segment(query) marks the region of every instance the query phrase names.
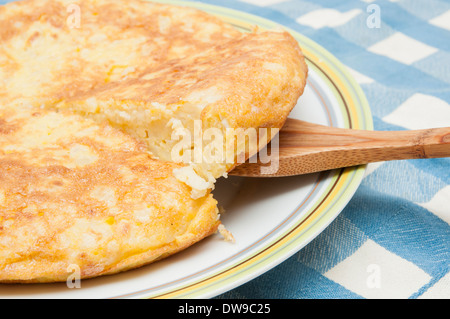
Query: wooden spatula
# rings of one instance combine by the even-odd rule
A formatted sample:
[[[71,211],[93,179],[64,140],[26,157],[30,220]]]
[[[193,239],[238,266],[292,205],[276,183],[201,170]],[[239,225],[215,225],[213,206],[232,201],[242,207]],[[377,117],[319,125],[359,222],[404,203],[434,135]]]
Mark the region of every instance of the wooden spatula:
[[[254,164],[248,161],[232,170],[229,175],[256,177],[269,177],[298,175],[376,162],[396,160],[432,158],[450,157],[450,127],[405,131],[372,131],[345,129],[329,127],[289,118],[279,134],[279,155],[277,165],[261,163],[259,159]],[[263,174],[261,168],[272,165],[272,172]]]

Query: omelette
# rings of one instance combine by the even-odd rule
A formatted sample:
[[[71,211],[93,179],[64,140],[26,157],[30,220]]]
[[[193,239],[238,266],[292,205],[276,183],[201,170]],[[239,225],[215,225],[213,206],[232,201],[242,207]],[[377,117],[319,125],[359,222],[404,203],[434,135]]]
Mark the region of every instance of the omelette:
[[[241,154],[247,159],[268,143],[282,126],[304,89],[308,70],[301,50],[295,39],[285,31],[256,30],[245,34],[213,16],[196,9],[137,0],[123,1],[91,0],[26,0],[0,5],[0,281],[24,283],[66,281],[69,265],[79,265],[83,279],[115,273],[141,266],[170,255],[195,243],[222,228],[216,202],[211,195],[216,179],[224,176],[237,165]],[[231,144],[232,156],[220,156],[206,162],[205,142],[190,139],[179,149],[181,138],[212,129],[224,136],[224,150]],[[256,145],[249,146],[240,137],[246,129],[260,129]],[[198,161],[185,155],[199,153]]]

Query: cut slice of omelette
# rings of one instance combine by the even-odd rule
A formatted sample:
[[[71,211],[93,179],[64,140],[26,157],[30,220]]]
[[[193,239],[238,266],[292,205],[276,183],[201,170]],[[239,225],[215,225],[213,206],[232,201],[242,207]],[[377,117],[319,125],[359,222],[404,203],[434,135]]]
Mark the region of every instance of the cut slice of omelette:
[[[195,200],[190,198],[190,188],[175,178],[172,171],[178,164],[160,162],[151,158],[143,144],[117,130],[74,115],[67,115],[35,109],[12,110],[3,108],[0,112],[0,282],[36,282],[65,281],[73,265],[80,267],[82,278],[114,273],[143,265],[181,250],[215,232],[220,224],[216,202],[210,194]]]
[[[307,69],[301,49],[293,37],[286,32],[257,30],[244,34],[219,19],[196,9],[136,0],[120,1],[96,0],[23,0],[0,7],[0,282],[46,282],[66,280],[68,266],[80,266],[83,278],[115,273],[140,266],[169,255],[189,246],[216,231],[220,224],[216,202],[210,193],[216,180],[238,165],[237,159],[242,153],[246,159],[264,146],[281,127],[302,93],[306,83]],[[210,161],[174,160],[173,151],[179,142],[174,133],[184,130],[194,136],[198,122],[201,130],[216,129],[225,136],[225,146],[232,145],[231,158]],[[249,148],[236,134],[228,134],[228,129],[256,129],[267,128],[255,146]],[[191,141],[179,153],[200,150],[200,159],[204,158],[204,144]]]

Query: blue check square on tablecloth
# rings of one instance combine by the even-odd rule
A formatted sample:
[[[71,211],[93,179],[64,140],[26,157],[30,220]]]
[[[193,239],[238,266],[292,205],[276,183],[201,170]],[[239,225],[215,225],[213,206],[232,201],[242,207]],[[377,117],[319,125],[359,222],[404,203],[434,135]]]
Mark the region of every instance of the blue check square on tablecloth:
[[[219,296],[216,298],[390,298],[450,298],[450,159],[441,159],[398,161],[370,164],[362,184],[346,208],[326,230],[299,252],[275,268],[245,284]],[[365,0],[361,1],[309,0],[202,0],[202,2],[228,7],[264,17],[293,29],[317,42],[347,66],[367,96],[372,110],[375,130],[398,130],[450,126],[450,2],[440,0]],[[373,27],[373,15],[379,12],[379,26]]]

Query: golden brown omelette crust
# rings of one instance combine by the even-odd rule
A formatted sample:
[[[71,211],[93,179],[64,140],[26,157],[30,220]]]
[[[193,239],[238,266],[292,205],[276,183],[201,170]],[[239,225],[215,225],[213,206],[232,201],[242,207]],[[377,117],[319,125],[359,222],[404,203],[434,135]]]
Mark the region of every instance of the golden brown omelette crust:
[[[143,143],[114,128],[116,123],[93,122],[78,108],[94,98],[98,103],[97,113],[104,107],[118,107],[125,102],[151,109],[154,102],[164,105],[191,105],[199,107],[200,117],[206,126],[221,126],[225,122],[232,127],[263,127],[280,128],[302,92],[306,82],[307,68],[298,44],[288,33],[260,31],[244,34],[215,18],[198,10],[136,0],[124,1],[90,0],[26,0],[0,6],[0,282],[42,282],[67,280],[68,265],[80,265],[83,278],[114,273],[143,265],[183,249],[216,231],[219,224],[216,203],[210,194],[197,199],[190,198],[190,188],[173,177],[173,170],[181,165],[153,160]],[[80,6],[80,26],[70,25],[68,8],[73,2]],[[84,116],[48,111],[41,107],[66,109]]]
[[[249,34],[240,32],[216,18],[195,9],[153,3],[145,1],[78,1],[81,15],[79,28],[71,27],[67,10],[72,1],[55,0],[39,1],[29,0],[11,3],[0,8],[0,66],[0,78],[5,84],[0,87],[0,101],[38,105],[64,101],[78,101],[93,96],[100,100],[126,100],[167,104],[188,100],[193,92],[200,92],[214,86],[221,98],[205,105],[202,114],[207,117],[225,117],[233,127],[280,127],[302,93],[306,82],[307,68],[297,42],[286,32],[257,31]]]
[[[79,7],[80,16],[79,25],[71,24],[69,7],[74,1],[62,0],[30,0],[14,2],[0,7],[0,62],[1,68],[0,79],[8,79],[0,91],[0,97],[35,103],[66,98],[101,87],[108,83],[131,77],[150,65],[156,65],[204,51],[211,46],[211,42],[221,44],[240,33],[230,26],[200,11],[144,1],[81,0],[76,2]],[[30,83],[22,83],[25,76]]]
[[[216,96],[213,101],[203,104],[202,119],[215,119],[219,121],[226,119],[231,126],[243,128],[254,127],[265,127],[280,128],[302,93],[306,82],[307,66],[303,63],[299,63],[302,54],[296,41],[286,32],[258,32],[248,34],[241,34],[225,42],[186,57],[149,66],[138,75],[121,81],[112,82],[88,92],[79,93],[68,99],[64,99],[65,103],[79,102],[95,96],[96,101],[125,101],[140,104],[156,102],[166,105],[181,103],[195,104],[196,100],[191,96],[210,94]]]
[[[65,115],[37,110],[20,112],[2,109],[0,116],[0,282],[31,282],[64,281],[70,273],[69,265],[77,265],[81,270],[82,278],[110,274],[139,266],[181,250],[216,231],[219,224],[216,203],[211,194],[196,200],[190,199],[188,187],[174,178],[172,171],[177,164],[159,162],[151,158],[143,145],[117,130],[74,115]],[[42,141],[37,144],[30,140]]]

